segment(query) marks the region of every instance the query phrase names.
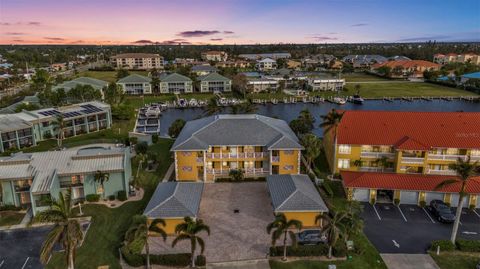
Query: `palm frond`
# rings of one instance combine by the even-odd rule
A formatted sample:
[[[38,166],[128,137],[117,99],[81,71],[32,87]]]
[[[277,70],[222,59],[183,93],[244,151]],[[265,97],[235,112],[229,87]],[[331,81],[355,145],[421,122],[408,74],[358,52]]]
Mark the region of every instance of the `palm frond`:
[[[445,180],[438,184],[434,189],[434,190],[438,190],[442,189],[451,185],[459,182],[459,180],[457,179],[448,179],[446,180]]]
[[[46,264],[48,262],[50,255],[51,257],[53,246],[54,248],[55,243],[59,242],[61,237],[64,232],[65,226],[61,225],[56,225],[50,232],[47,236],[46,240],[43,243],[40,252],[40,260],[42,264]]]
[[[184,233],[180,234],[172,241],[172,247],[175,247],[178,242],[186,240],[190,240],[190,236],[186,234],[182,234]]]

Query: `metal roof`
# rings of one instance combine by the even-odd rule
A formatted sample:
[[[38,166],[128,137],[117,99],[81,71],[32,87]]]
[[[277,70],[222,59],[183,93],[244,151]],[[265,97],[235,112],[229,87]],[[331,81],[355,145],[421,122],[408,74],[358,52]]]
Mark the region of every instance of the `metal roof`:
[[[108,82],[106,81],[88,77],[81,77],[68,81],[67,81],[53,87],[52,90],[56,90],[62,88],[68,91],[73,88],[74,88],[79,85],[87,85],[91,86],[95,89],[100,90],[108,86]]]
[[[230,79],[221,75],[217,73],[212,73],[205,75],[198,78],[201,81],[230,81]]]
[[[32,128],[32,124],[22,119],[21,118],[11,114],[6,114],[4,115],[0,115],[0,132],[4,132],[2,133],[18,130]]]
[[[215,72],[219,70],[215,67],[210,65],[196,65],[191,68],[192,73],[193,72],[200,71],[208,71]]]
[[[117,83],[149,83],[151,82],[151,78],[137,74],[131,74],[131,75],[124,77],[117,81]]]
[[[240,145],[267,146],[269,150],[278,149],[303,149],[298,139],[285,121],[255,114],[240,114],[238,115],[217,115],[187,122],[171,149],[172,151],[179,150],[206,150],[210,146],[229,146]]]
[[[299,211],[306,212],[310,211],[319,212],[328,212],[328,209],[316,188],[307,175],[271,175],[267,177],[267,184],[272,201],[272,203],[275,212],[280,212]]]
[[[192,217],[196,217],[198,213],[203,189],[203,183],[191,182],[163,182],[158,185],[143,214],[150,218],[181,218],[189,216]]]
[[[166,75],[160,78],[161,82],[190,82],[193,81],[189,78],[185,76],[181,75],[177,73],[171,73],[173,74]]]

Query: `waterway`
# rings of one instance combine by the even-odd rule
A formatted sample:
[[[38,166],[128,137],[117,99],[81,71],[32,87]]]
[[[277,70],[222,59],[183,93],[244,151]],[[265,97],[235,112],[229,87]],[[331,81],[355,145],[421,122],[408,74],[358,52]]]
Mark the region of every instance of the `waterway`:
[[[321,122],[320,115],[326,115],[332,108],[346,110],[378,110],[401,111],[434,111],[453,112],[457,111],[474,112],[480,112],[480,103],[476,102],[460,101],[447,101],[443,100],[425,101],[416,100],[411,102],[405,101],[396,101],[390,102],[378,100],[368,100],[361,105],[350,103],[343,105],[332,104],[328,102],[316,104],[310,103],[282,104],[275,104],[257,105],[257,109],[256,114],[282,119],[288,122],[296,118],[303,109],[308,108],[316,120],[314,133],[319,136],[323,136],[322,129],[318,126]],[[169,109],[163,112],[161,118],[160,131],[162,136],[166,136],[168,132],[168,128],[176,119],[181,118],[187,121],[203,117],[205,116],[203,108],[187,108],[185,109]],[[227,106],[222,113],[230,113],[230,109]]]

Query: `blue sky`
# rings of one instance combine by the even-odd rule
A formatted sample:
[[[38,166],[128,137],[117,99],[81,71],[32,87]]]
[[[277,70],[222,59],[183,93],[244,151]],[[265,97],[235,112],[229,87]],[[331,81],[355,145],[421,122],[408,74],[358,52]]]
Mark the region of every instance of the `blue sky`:
[[[0,43],[6,44],[15,43],[21,44],[32,43],[124,44],[157,42],[162,43],[220,44],[265,43],[338,43],[361,42],[410,42],[431,40],[444,41],[480,41],[480,0],[463,0],[459,1],[437,0],[332,0],[328,1],[300,0],[182,0],[168,1],[140,0],[134,1],[116,0],[83,0],[69,1],[35,0],[0,0]]]

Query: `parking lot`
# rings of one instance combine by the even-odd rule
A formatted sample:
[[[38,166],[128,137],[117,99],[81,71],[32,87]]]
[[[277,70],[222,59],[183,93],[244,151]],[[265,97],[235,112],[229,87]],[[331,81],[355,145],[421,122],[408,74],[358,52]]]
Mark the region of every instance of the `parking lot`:
[[[39,269],[44,268],[39,259],[40,250],[43,242],[53,226],[43,226],[41,227],[29,228],[0,231],[0,269]],[[85,235],[87,231],[90,223],[86,222],[81,224]],[[56,251],[62,250],[58,244],[54,249]]]
[[[425,253],[429,246],[432,240],[446,239],[450,239],[451,232],[453,224],[448,224],[440,223],[432,216],[428,210],[414,205],[404,205],[396,206],[392,204],[377,204],[373,206],[368,203],[363,203],[364,210],[362,214],[365,224],[364,232],[380,253]],[[464,208],[462,212],[461,222],[458,233],[459,238],[480,240],[480,215],[478,209],[474,212]]]

